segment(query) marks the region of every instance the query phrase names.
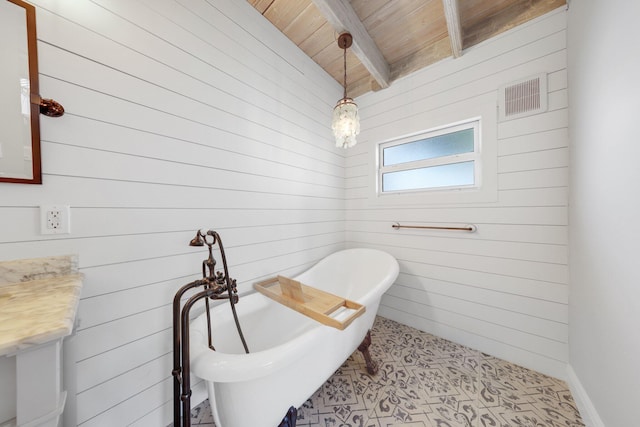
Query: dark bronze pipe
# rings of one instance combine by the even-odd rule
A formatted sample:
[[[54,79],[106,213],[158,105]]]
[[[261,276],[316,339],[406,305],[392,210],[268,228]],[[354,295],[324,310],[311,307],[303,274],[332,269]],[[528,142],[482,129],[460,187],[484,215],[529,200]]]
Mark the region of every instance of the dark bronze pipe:
[[[174,364],[172,374],[174,378],[174,427],[190,427],[190,409],[191,401],[189,339],[189,313],[193,305],[198,301],[204,298],[206,312],[209,348],[216,351],[213,345],[209,299],[229,299],[237,330],[246,352],[250,353],[242,332],[235,308],[238,298],[236,284],[236,280],[229,277],[226,257],[221,239],[217,232],[210,230],[203,234],[199,229],[195,237],[190,241],[189,246],[208,246],[208,258],[202,262],[202,279],[194,281],[180,288],[176,293],[173,300],[173,338]],[[216,262],[211,251],[216,243],[219,247],[223,262],[224,273],[215,271]],[[181,302],[186,292],[202,285],[204,290],[190,297],[181,309]],[[212,239],[207,239],[208,235]]]
[[[173,369],[172,374],[174,378],[174,426],[180,426],[180,389],[182,381],[181,344],[181,338],[180,331],[181,327],[180,320],[180,303],[183,296],[188,290],[196,287],[202,285],[203,280],[197,280],[181,287],[176,293],[173,302],[173,353]]]
[[[180,398],[182,409],[182,427],[191,427],[191,421],[190,412],[191,408],[191,397],[192,391],[190,385],[190,354],[189,350],[190,346],[189,327],[189,313],[193,305],[200,299],[210,297],[213,295],[212,289],[208,289],[191,297],[185,304],[181,313],[181,329],[182,343],[181,347],[182,371],[182,377]],[[177,426],[180,424],[173,424]]]

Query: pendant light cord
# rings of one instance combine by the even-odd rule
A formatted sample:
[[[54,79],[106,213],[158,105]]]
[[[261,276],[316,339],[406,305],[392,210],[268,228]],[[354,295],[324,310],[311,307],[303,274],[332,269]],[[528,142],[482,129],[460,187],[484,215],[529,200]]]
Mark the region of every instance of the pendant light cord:
[[[347,97],[347,73],[346,56],[347,46],[343,47],[344,55],[343,53],[344,63],[344,83],[343,85],[344,89],[343,98],[346,99]]]

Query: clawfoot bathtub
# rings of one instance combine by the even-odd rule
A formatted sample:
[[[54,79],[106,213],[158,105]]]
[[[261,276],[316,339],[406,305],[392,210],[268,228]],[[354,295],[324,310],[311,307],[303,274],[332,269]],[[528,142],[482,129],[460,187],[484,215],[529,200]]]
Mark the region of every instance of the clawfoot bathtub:
[[[340,251],[330,255],[294,279],[308,285],[354,301],[365,306],[367,310],[345,329],[341,330],[326,326],[278,303],[259,293],[242,296],[236,307],[241,325],[250,353],[246,354],[239,338],[231,312],[225,304],[211,309],[212,334],[215,351],[209,349],[206,317],[204,313],[191,322],[190,335],[191,373],[206,381],[214,419],[218,427],[277,427],[291,406],[297,408],[311,396],[360,345],[373,323],[382,296],[395,280],[399,272],[397,260],[383,251],[359,248]]]

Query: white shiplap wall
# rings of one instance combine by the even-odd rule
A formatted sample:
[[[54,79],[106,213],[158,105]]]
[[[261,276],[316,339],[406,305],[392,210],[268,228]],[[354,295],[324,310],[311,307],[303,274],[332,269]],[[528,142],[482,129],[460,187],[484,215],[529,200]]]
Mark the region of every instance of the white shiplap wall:
[[[383,298],[381,315],[558,377],[564,377],[567,358],[567,144],[566,12],[558,10],[466,51],[461,58],[443,61],[393,84],[391,88],[359,98],[362,131],[359,144],[347,154],[347,245],[377,247],[388,251],[400,259],[400,277]],[[547,112],[497,124],[497,202],[432,205],[381,206],[370,199],[373,168],[371,150],[382,140],[424,130],[427,119],[441,110],[469,110],[481,100],[497,96],[499,86],[542,72],[548,73],[549,108]],[[444,231],[408,230],[395,231],[390,226],[396,222],[415,225],[476,224],[479,230],[472,234]]]
[[[294,274],[344,246],[344,152],[333,148],[329,125],[332,105],[340,97],[341,87],[294,47],[244,0],[94,0],[36,0],[41,94],[63,103],[67,114],[57,119],[42,117],[43,186],[0,184],[0,260],[27,258],[73,253],[79,255],[81,272],[85,275],[77,333],[66,349],[77,380],[67,386],[72,393],[67,423],[85,426],[165,426],[171,419],[171,301],[177,288],[198,277],[205,250],[186,246],[198,227],[215,228],[223,238],[232,276],[238,280],[240,293],[249,291],[255,280],[278,273]],[[45,204],[71,204],[71,235],[43,236],[39,234],[39,206]],[[202,385],[195,387],[194,403],[205,397]]]

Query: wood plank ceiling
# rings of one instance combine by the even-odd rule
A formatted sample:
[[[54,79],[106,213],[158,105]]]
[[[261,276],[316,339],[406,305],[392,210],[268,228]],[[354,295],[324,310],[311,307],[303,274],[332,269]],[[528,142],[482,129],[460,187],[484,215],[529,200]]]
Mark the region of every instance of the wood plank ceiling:
[[[353,98],[373,90],[379,90],[389,86],[394,80],[448,57],[458,57],[464,54],[465,49],[566,4],[565,0],[246,0],[259,12],[342,85],[343,81],[343,52],[336,42],[340,33],[347,31],[353,35],[353,46],[347,50],[348,95]]]

